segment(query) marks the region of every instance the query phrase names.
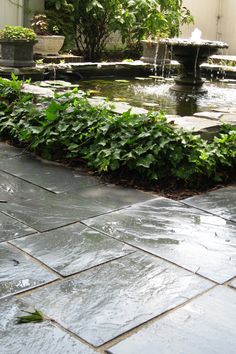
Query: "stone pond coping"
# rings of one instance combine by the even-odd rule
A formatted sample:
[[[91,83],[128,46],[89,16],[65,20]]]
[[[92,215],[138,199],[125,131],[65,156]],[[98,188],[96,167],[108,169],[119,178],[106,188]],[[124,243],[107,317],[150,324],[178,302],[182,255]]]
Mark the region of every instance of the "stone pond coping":
[[[204,138],[208,139],[215,135],[219,130],[220,125],[224,123],[231,124],[236,126],[236,107],[231,109],[226,107],[222,107],[222,109],[217,109],[216,111],[206,112],[202,112],[194,114],[194,116],[186,116],[182,117],[177,115],[167,115],[166,117],[168,122],[172,122],[177,128],[181,128],[187,131],[191,131],[196,134],[200,134]],[[137,114],[144,114],[148,112],[148,110],[141,108],[137,107],[133,107],[125,102],[110,102],[108,103],[104,102],[104,99],[98,97],[96,98],[88,98],[89,101],[92,105],[97,106],[104,104],[114,112],[120,114],[121,114],[131,109],[131,112]],[[40,87],[35,85],[29,84],[24,84],[22,91],[26,93],[31,93],[35,95],[47,97],[54,97],[54,91],[49,88]]]
[[[107,62],[72,62],[50,63],[37,64],[34,68],[25,67],[23,68],[16,68],[0,66],[0,75],[6,76],[10,76],[12,72],[16,75],[22,76],[26,75],[30,76],[39,75],[43,76],[49,73],[71,74],[77,74],[78,77],[85,78],[96,76],[115,75],[130,75],[128,76],[137,75],[149,75],[153,70],[154,65],[149,63],[145,63],[140,60],[137,60],[132,62],[127,61]],[[236,63],[236,56],[214,55],[210,57],[213,63],[205,63],[201,65],[201,69],[205,72],[215,73],[224,72],[227,78],[236,78],[236,67],[232,66]],[[176,61],[171,59],[171,63],[165,63],[165,68],[170,68],[174,71],[179,70],[180,64]],[[161,68],[162,64],[159,65]]]

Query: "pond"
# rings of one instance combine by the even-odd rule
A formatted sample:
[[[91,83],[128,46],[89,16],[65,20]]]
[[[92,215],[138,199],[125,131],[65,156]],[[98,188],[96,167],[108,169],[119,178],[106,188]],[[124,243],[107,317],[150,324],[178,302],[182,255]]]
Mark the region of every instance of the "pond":
[[[110,99],[115,101],[126,102],[133,106],[140,107],[150,110],[162,110],[167,114],[176,114],[182,116],[192,115],[197,112],[213,110],[219,108],[236,106],[236,80],[223,80],[216,82],[206,82],[205,85],[207,92],[203,94],[184,94],[171,91],[170,88],[173,84],[173,82],[170,78],[167,82],[157,81],[152,78],[139,78],[128,80],[117,80],[108,78],[108,79],[87,80],[78,82],[81,89],[89,92],[91,97],[96,96],[108,97]]]

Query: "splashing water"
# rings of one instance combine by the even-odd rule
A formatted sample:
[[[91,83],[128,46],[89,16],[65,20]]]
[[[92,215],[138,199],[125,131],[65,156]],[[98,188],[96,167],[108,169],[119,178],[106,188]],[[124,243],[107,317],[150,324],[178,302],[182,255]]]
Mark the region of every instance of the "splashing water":
[[[202,32],[202,31],[197,28],[192,32],[191,37],[191,41],[198,42],[201,40]]]

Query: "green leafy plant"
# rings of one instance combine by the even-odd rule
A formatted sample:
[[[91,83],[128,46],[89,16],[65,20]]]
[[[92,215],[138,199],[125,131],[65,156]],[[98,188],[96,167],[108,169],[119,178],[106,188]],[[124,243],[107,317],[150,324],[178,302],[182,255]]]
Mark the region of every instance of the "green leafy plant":
[[[46,0],[46,12],[52,23],[58,26],[60,32],[62,32],[71,40],[75,39],[79,54],[84,55],[87,60],[99,60],[110,36],[114,32],[119,31],[123,41],[128,49],[132,49],[137,48],[141,39],[149,37],[162,36],[173,36],[179,34],[180,24],[192,22],[193,18],[188,10],[183,5],[182,0],[99,0]]]
[[[31,26],[34,31],[37,35],[49,35],[49,24],[47,16],[44,14],[38,14],[34,16],[33,17],[31,20]]]
[[[56,24],[50,25],[50,21],[46,15],[44,14],[38,14],[34,16],[33,16],[31,20],[31,26],[35,33],[42,36],[47,35],[58,34],[59,32],[59,28]]]
[[[42,322],[44,319],[43,313],[37,310],[36,310],[33,312],[23,310],[22,312],[27,313],[27,315],[21,316],[17,316],[17,322],[18,324],[27,323],[32,323]]]
[[[223,126],[220,133],[211,141],[207,141],[198,136],[174,127],[167,122],[163,113],[152,113],[136,115],[128,111],[121,115],[113,113],[110,109],[103,106],[92,106],[84,94],[77,89],[63,94],[56,94],[53,99],[40,98],[37,102],[32,95],[20,94],[15,91],[14,84],[12,89],[8,82],[3,81],[0,85],[6,84],[6,88],[1,90],[0,97],[5,94],[11,105],[4,103],[0,118],[0,136],[23,143],[31,149],[47,159],[73,159],[81,161],[93,170],[114,175],[131,176],[135,181],[163,182],[170,179],[181,181],[186,185],[199,186],[206,181],[222,181],[227,180],[229,174],[235,173],[236,163],[236,128],[231,126]]]
[[[0,38],[3,39],[13,40],[17,40],[21,39],[29,41],[33,41],[36,39],[36,35],[34,31],[28,28],[26,28],[19,26],[14,26],[6,25],[3,30],[0,30]]]
[[[76,49],[75,48],[76,28],[74,14],[74,8],[73,1],[69,1],[63,0],[45,0],[45,13],[48,19],[49,23],[49,30],[50,32],[65,36],[65,41],[63,49],[68,51]]]

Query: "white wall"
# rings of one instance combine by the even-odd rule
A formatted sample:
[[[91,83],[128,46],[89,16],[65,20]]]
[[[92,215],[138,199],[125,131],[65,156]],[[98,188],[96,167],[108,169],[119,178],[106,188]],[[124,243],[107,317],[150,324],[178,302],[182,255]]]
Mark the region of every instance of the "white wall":
[[[187,7],[191,12],[194,17],[195,21],[195,25],[185,25],[182,29],[182,33],[181,37],[190,37],[192,32],[195,27],[199,28],[202,32],[202,37],[205,39],[216,40],[218,10],[219,0],[183,0],[183,5]]]
[[[202,38],[205,39],[216,40],[220,40],[225,42],[229,44],[229,48],[225,54],[236,55],[236,0],[183,0],[183,5],[187,7],[191,12],[195,19],[195,25],[186,25],[182,27],[182,33],[181,37],[186,38],[190,37],[192,32],[195,27],[199,28],[202,32]]]
[[[21,25],[21,26],[30,24],[29,23],[28,17],[29,19],[35,11],[42,11],[44,8],[44,0],[0,0],[0,28],[3,28],[6,24],[13,25]]]
[[[0,0],[0,28],[4,27],[6,24],[15,25],[22,25],[23,23],[23,0],[11,0],[13,1],[5,0]]]
[[[236,55],[236,0],[221,0],[222,4],[222,10],[220,24],[219,32],[222,33],[219,37],[221,38],[219,39],[225,41],[229,44],[229,48],[228,53],[234,55]]]

